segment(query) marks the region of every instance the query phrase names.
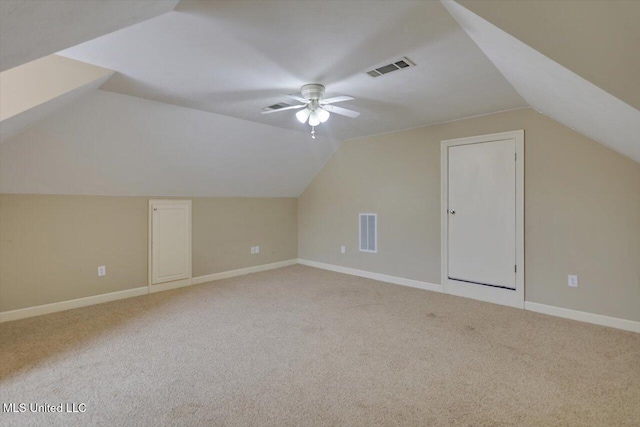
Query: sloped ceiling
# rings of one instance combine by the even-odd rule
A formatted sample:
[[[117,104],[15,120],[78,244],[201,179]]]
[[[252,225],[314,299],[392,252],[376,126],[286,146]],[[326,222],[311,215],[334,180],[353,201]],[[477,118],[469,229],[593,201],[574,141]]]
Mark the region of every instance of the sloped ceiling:
[[[565,125],[572,128],[640,163],[640,111],[636,109],[533,49],[509,34],[452,0],[441,0],[445,7],[524,99],[535,109]],[[637,50],[628,54],[637,54]]]
[[[136,196],[194,196],[298,197],[338,146],[340,142],[322,137],[313,140],[307,134],[130,96],[97,90],[61,110],[0,145],[0,193],[74,194]]]
[[[637,109],[640,109],[640,0],[561,1],[536,0],[518,1],[488,0],[457,0],[459,4],[500,28],[537,51]]]
[[[291,111],[262,116],[261,108],[289,99],[282,94],[297,93],[303,84],[313,82],[325,83],[328,96],[339,94],[351,95],[357,99],[340,105],[362,112],[356,120],[335,116],[318,128],[317,132],[342,140],[526,106],[524,101],[439,3],[431,1],[380,1],[364,3],[360,1],[183,1],[172,12],[62,51],[61,55],[115,70],[119,73],[106,83],[102,89],[309,133],[309,127],[298,123]],[[369,77],[365,71],[397,60],[407,55],[417,66],[376,78]]]
[[[0,71],[6,70],[89,40],[159,15],[173,9],[179,0],[4,0],[0,0]]]
[[[41,97],[31,107],[13,103],[0,126],[4,144],[0,145],[0,192],[19,193],[185,196],[298,196],[344,139],[414,127],[530,105],[558,121],[640,162],[640,112],[455,2],[396,1],[368,2],[366,8],[361,1],[327,1],[305,2],[181,1],[175,10],[126,28],[121,28],[174,8],[176,1],[0,1],[0,60],[5,68],[82,41],[86,42],[61,52],[71,64],[72,58],[98,66],[94,78],[80,78],[55,93],[44,87],[33,92]],[[281,95],[295,92],[308,81],[326,83],[329,96],[343,93],[357,98],[343,105],[363,113],[355,120],[335,116],[317,130],[327,136],[311,140],[308,126],[300,125],[291,113],[260,115],[260,108],[285,100]],[[406,55],[418,66],[373,79],[363,72]],[[114,69],[117,73],[97,90]]]
[[[100,87],[112,75],[114,71],[55,55],[45,57],[0,73],[0,142],[20,132],[63,106],[76,100],[85,94]]]

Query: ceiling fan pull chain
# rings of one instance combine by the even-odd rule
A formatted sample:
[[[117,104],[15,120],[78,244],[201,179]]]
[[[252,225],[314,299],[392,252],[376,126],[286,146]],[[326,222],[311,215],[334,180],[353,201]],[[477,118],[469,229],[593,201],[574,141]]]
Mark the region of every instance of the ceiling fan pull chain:
[[[315,126],[312,126],[312,128],[311,135],[312,139],[316,139],[315,132]]]

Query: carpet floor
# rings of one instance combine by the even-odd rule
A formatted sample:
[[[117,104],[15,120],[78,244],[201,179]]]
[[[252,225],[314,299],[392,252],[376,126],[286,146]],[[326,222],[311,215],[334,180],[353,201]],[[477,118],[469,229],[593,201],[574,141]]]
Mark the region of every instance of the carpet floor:
[[[290,426],[353,426],[394,425],[447,426],[640,425],[640,335],[481,302],[297,265],[285,268],[8,323],[0,325],[0,396],[2,403],[85,403],[85,413],[0,413],[2,425],[62,425],[148,426],[169,425]]]

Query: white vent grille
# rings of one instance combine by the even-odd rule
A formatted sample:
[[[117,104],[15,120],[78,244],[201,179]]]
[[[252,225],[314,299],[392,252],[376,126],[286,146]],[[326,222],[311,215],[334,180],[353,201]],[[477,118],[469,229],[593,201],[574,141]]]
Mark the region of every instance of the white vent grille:
[[[365,252],[377,253],[377,214],[373,213],[361,213],[359,216],[359,221],[360,251]]]
[[[366,72],[369,76],[374,77],[378,77],[388,73],[417,65],[407,57],[403,57],[403,58],[390,64],[385,65],[372,70]]]

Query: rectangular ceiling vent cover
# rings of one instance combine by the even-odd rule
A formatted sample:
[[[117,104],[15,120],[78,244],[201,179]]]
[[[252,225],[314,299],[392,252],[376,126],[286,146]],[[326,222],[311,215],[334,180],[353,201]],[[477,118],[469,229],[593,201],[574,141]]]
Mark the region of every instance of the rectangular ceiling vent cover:
[[[262,111],[273,111],[278,110],[291,106],[291,104],[288,104],[284,102],[282,102],[280,103],[271,105],[262,109]]]
[[[380,67],[366,72],[370,76],[375,78],[391,72],[414,66],[417,65],[407,57],[403,57],[403,58],[390,64],[386,65]]]

